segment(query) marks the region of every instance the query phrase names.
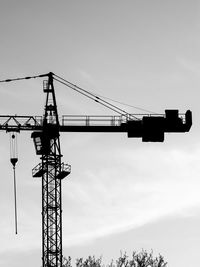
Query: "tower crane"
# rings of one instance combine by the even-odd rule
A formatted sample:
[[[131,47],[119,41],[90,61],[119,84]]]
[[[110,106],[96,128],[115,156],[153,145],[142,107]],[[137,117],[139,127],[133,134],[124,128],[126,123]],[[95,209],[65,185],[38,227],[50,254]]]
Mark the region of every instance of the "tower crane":
[[[14,132],[30,131],[35,145],[36,154],[40,156],[41,161],[32,171],[33,178],[41,177],[42,181],[42,267],[63,267],[62,240],[62,205],[61,190],[62,180],[71,173],[71,166],[61,161],[62,157],[60,142],[60,132],[94,132],[127,133],[128,138],[141,138],[143,142],[163,142],[165,133],[170,132],[188,132],[192,124],[192,113],[188,109],[185,114],[179,114],[178,110],[165,110],[165,114],[156,114],[138,115],[128,114],[127,112],[104,100],[100,97],[73,84],[51,72],[36,76],[3,80],[1,82],[8,82],[36,78],[46,78],[43,82],[43,90],[46,95],[46,102],[43,116],[21,115],[23,116],[13,115],[0,115],[0,131]],[[64,115],[60,118],[58,113],[54,85],[54,80],[65,85],[100,104],[118,113],[118,116],[70,116]]]

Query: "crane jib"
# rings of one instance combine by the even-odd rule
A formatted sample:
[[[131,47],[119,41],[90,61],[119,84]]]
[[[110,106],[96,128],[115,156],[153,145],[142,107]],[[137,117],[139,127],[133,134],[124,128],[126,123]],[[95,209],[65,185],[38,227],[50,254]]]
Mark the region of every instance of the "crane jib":
[[[192,125],[192,113],[189,109],[185,114],[179,114],[177,110],[165,110],[165,114],[160,115],[144,114],[133,114],[139,119],[131,119],[131,117],[115,116],[72,116],[66,115],[62,116],[59,125],[59,132],[88,132],[123,133],[128,133],[128,138],[142,138],[142,142],[162,142],[164,139],[164,133],[171,132],[188,132]],[[0,130],[13,131],[43,131],[43,116],[22,116],[0,115]]]

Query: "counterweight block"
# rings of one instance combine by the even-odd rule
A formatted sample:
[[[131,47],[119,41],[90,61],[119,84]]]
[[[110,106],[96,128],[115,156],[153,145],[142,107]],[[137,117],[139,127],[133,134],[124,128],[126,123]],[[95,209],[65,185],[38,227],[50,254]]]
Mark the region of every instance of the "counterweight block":
[[[164,140],[164,118],[162,117],[143,117],[143,130],[142,141],[145,142],[163,142]]]
[[[131,120],[127,122],[127,127],[128,137],[131,138],[136,137],[141,137],[143,142],[163,142],[164,140],[164,136],[165,132],[188,132],[190,129],[192,125],[192,113],[189,109],[183,117],[183,115],[179,116],[178,110],[165,110],[165,115],[162,116],[158,115],[145,116],[140,120]]]

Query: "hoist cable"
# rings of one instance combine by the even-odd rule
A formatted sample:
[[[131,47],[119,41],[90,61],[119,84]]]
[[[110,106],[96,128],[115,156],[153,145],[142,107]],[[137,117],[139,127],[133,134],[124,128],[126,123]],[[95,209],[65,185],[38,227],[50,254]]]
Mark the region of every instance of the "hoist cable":
[[[15,132],[11,133],[10,134],[10,162],[11,162],[13,166],[14,182],[13,184],[14,188],[14,204],[15,222],[15,231],[16,235],[18,233],[17,226],[17,193],[16,176],[15,167],[18,160],[17,142],[17,136]]]
[[[70,84],[75,87],[88,93],[89,94],[90,94],[97,98],[97,97],[101,99],[102,102],[103,100],[105,103],[106,101],[101,98],[103,98],[107,99],[113,102],[118,103],[122,105],[127,106],[140,110],[150,113],[152,113],[156,114],[158,113],[149,110],[138,107],[131,105],[115,100],[111,98],[100,95],[84,89],[70,82],[59,76],[55,74],[52,74],[55,76],[59,78],[60,79],[64,80],[65,82]],[[128,114],[127,112],[120,108],[115,106],[117,109],[118,109],[127,114]],[[112,103],[107,102],[108,104],[113,106],[115,105],[110,104]]]
[[[90,96],[85,93],[81,92],[77,89],[73,87],[74,86],[68,84],[65,82],[61,81],[54,77],[54,81],[55,79],[56,81],[61,83],[61,84],[65,85],[70,88],[74,90],[88,98],[102,105],[115,112],[116,112],[121,115],[125,115],[123,114],[117,110],[103,103],[101,103],[98,99],[94,99],[96,98]]]
[[[120,111],[121,114],[126,113],[124,114],[128,115],[128,113],[122,109],[102,99],[93,93],[82,88],[74,84],[59,76],[55,74],[53,75],[60,79],[64,81],[66,84],[66,86],[68,86],[73,89],[76,88],[79,92],[79,90],[85,92],[85,93],[90,95],[94,98],[98,100],[99,103],[99,100],[105,103],[106,104],[111,106],[116,109]]]
[[[79,93],[83,94],[84,96],[88,97],[96,102],[97,102],[110,109],[113,110],[118,113],[127,117],[135,117],[133,118],[137,119],[134,115],[130,114],[129,114],[124,110],[110,103],[109,102],[102,99],[98,96],[93,93],[82,88],[70,82],[59,76],[55,74],[54,74],[58,79],[56,79],[55,77],[53,78],[57,81],[62,83],[68,87],[78,92]],[[60,79],[63,81],[58,80],[59,79]]]
[[[128,114],[125,111],[121,112],[122,110],[115,106],[105,101],[102,102],[105,102],[105,104],[104,104],[99,101],[102,101],[100,98],[84,89],[77,86],[60,77],[58,78],[61,79],[65,82],[62,82],[62,83],[66,85],[68,87],[89,98],[95,101],[96,102],[101,104],[109,108],[108,105],[112,106],[115,110],[115,111],[122,115],[124,113]],[[54,79],[61,83],[61,81],[55,78]],[[117,109],[118,111],[116,111]]]
[[[134,108],[138,110],[144,111],[150,113],[157,114],[159,113],[156,113],[156,112],[145,109],[135,106],[122,102],[115,100],[111,98],[107,97],[97,94],[96,95],[102,98],[104,98],[116,103],[129,107]]]
[[[52,75],[55,76],[54,78],[55,80],[80,93],[82,92],[82,96],[83,95],[108,108],[116,112],[121,115],[123,115],[127,117],[133,117],[134,119],[138,119],[132,114],[130,114],[124,110],[114,105],[109,102],[104,100],[105,99],[107,99],[113,102],[118,103],[122,105],[127,106],[140,110],[150,113],[158,114],[155,112],[154,112],[138,107],[121,102],[108,97],[103,96],[95,93],[93,93],[78,86],[59,76],[51,72]],[[50,73],[46,73],[48,74],[44,74],[33,76],[22,77],[10,79],[0,80],[0,83],[7,82],[18,81],[22,80],[26,80],[35,78],[48,77]],[[58,79],[55,78],[56,76]]]
[[[47,74],[41,74],[43,75],[30,76],[17,78],[11,79],[0,80],[0,83],[6,82],[10,82],[15,81],[24,80],[36,78],[45,77],[49,75]]]
[[[15,211],[15,233],[17,234],[18,233],[17,224],[17,196],[16,181],[16,177],[15,168],[13,165],[14,179],[14,197]]]

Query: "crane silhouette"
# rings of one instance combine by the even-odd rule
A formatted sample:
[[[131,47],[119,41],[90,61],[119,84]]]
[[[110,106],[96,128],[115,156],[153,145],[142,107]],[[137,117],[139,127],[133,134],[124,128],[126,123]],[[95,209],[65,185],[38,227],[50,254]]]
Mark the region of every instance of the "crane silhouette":
[[[113,133],[122,132],[127,133],[128,138],[142,138],[142,142],[163,142],[165,133],[170,132],[188,132],[192,124],[192,113],[188,109],[185,114],[179,114],[178,110],[166,110],[164,115],[154,114],[140,115],[128,114],[125,110],[121,109],[98,96],[73,84],[51,72],[36,76],[3,80],[1,82],[8,82],[36,78],[46,78],[43,82],[43,90],[46,95],[45,111],[43,116],[36,116],[0,115],[0,131],[12,132],[31,131],[31,136],[34,142],[36,154],[41,156],[41,161],[32,171],[33,177],[41,177],[42,181],[42,267],[62,267],[64,263],[62,251],[62,205],[61,190],[62,180],[71,173],[71,166],[61,161],[62,157],[60,142],[60,132],[108,132]],[[70,116],[64,115],[59,120],[54,85],[54,80],[62,84],[67,86],[81,94],[119,114],[112,116]]]

